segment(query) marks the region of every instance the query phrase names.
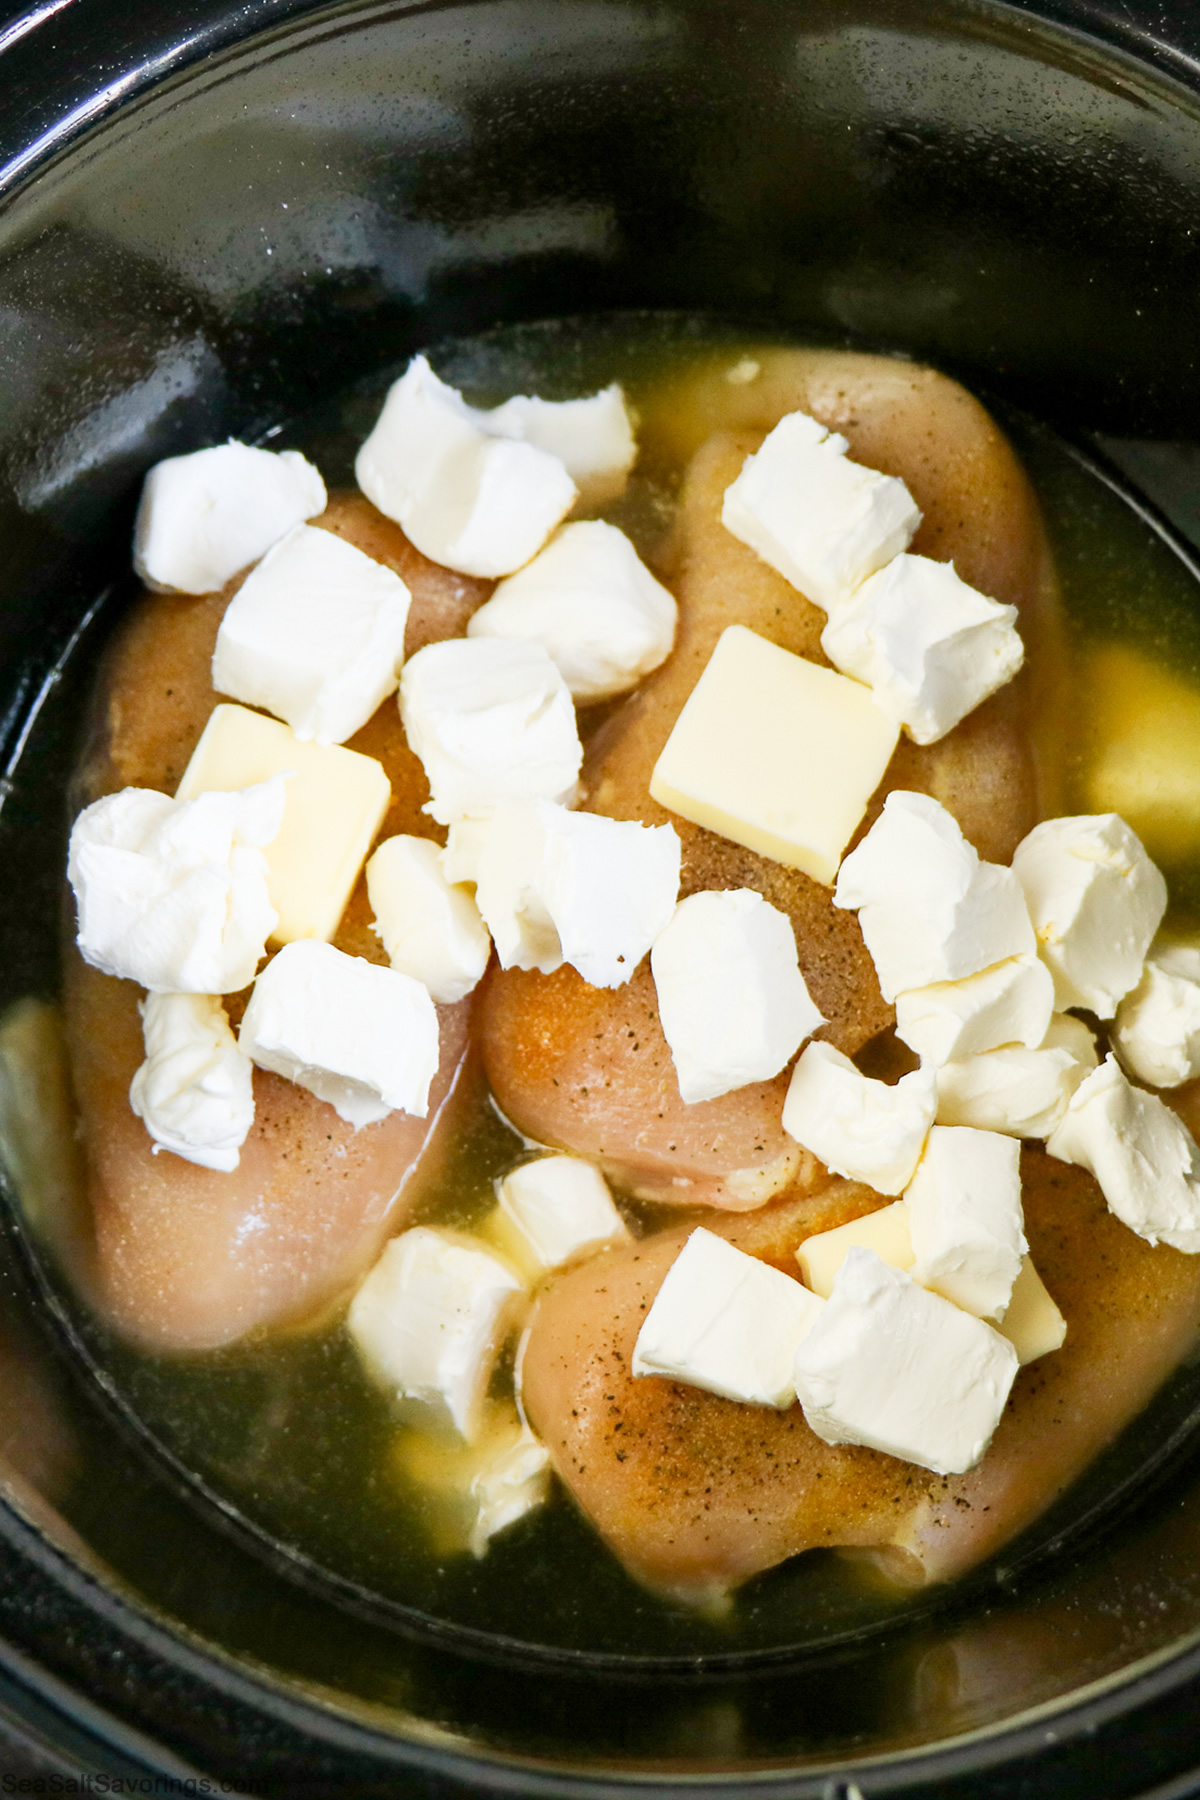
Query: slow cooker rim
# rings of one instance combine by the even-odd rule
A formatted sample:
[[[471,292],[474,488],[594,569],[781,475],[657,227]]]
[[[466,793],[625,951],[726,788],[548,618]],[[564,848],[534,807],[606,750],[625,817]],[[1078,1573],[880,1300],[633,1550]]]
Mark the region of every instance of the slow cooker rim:
[[[290,1729],[318,1737],[329,1745],[410,1767],[415,1757],[431,1776],[453,1774],[468,1783],[487,1770],[493,1793],[598,1800],[615,1792],[663,1792],[677,1776],[598,1763],[594,1771],[556,1758],[537,1760],[492,1745],[469,1745],[458,1735],[409,1716],[396,1726],[368,1716],[377,1709],[364,1701],[360,1717],[352,1699],[235,1656],[188,1626],[168,1619],[100,1565],[90,1568],[70,1556],[7,1495],[0,1493],[0,1537],[22,1558],[106,1624],[148,1653],[241,1704],[269,1713]],[[1131,1717],[1200,1679],[1200,1627],[1183,1647],[1168,1647],[1065,1696],[1043,1702],[1018,1717],[957,1734],[940,1742],[793,1768],[743,1769],[733,1775],[690,1773],[686,1780],[718,1800],[732,1800],[749,1789],[804,1800],[826,1795],[829,1780],[870,1771],[876,1795],[911,1790],[912,1779],[922,1776],[930,1782],[1017,1767],[1052,1748],[1063,1753],[1119,1720],[1127,1725]],[[0,1667],[57,1707],[68,1683],[27,1650],[15,1650],[0,1636]],[[94,1725],[117,1721],[117,1747],[133,1753],[153,1740],[99,1702],[87,1703]]]
[[[219,18],[139,62],[130,56],[113,58],[114,73],[101,91],[101,104],[76,97],[72,104],[66,89],[71,77],[65,67],[58,78],[62,102],[56,111],[44,56],[35,58],[39,87],[49,90],[31,140],[29,112],[21,129],[6,135],[0,123],[0,215],[35,181],[47,174],[63,155],[74,152],[119,117],[174,86],[213,58],[235,56],[250,46],[290,33],[301,20],[320,30],[359,12],[391,10],[407,17],[457,6],[485,5],[488,0],[249,0],[237,10],[238,26]],[[1184,88],[1200,105],[1200,15],[1183,0],[1164,0],[1158,15],[1165,30],[1156,33],[1146,22],[1114,14],[1103,0],[956,0],[964,13],[998,17],[1026,30],[1049,29],[1077,47],[1097,46]],[[19,90],[22,60],[35,57],[40,29],[51,22],[70,0],[46,0],[25,12],[0,13],[0,67],[8,67]],[[71,19],[81,18],[86,8],[101,9],[106,0],[73,0]],[[1164,34],[1168,19],[1183,37],[1190,25],[1191,46]],[[28,140],[14,150],[13,138]]]

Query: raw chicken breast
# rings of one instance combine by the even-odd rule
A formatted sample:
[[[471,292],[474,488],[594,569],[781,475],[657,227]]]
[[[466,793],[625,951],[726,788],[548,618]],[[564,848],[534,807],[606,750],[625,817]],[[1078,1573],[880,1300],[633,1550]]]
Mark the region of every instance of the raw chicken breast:
[[[990,1450],[974,1472],[945,1478],[863,1447],[825,1445],[809,1428],[798,1405],[785,1412],[737,1404],[665,1378],[630,1376],[633,1348],[644,1318],[691,1225],[597,1257],[551,1281],[536,1303],[523,1360],[523,1404],[570,1492],[625,1566],[649,1586],[693,1602],[713,1602],[755,1574],[809,1548],[869,1550],[893,1577],[910,1584],[946,1579],[973,1567],[1040,1514],[1144,1405],[1192,1344],[1200,1321],[1200,1260],[1144,1243],[1109,1214],[1091,1176],[1054,1160],[1039,1148],[1022,1155],[1027,1233],[1036,1267],[1068,1321],[1065,1346],[1022,1370]],[[782,1201],[749,1217],[706,1221],[707,1227],[797,1278],[794,1251],[803,1238],[885,1204],[868,1190],[839,1180],[816,1196]]]
[[[302,1320],[341,1299],[370,1266],[385,1238],[398,1229],[437,1172],[438,1147],[452,1135],[473,1084],[466,1072],[470,1002],[440,1009],[441,1058],[424,1121],[398,1112],[358,1133],[307,1091],[266,1072],[255,1070],[256,1120],[233,1175],[209,1172],[168,1153],[158,1154],[128,1103],[129,1083],[144,1054],[135,986],[85,967],[72,947],[67,958],[65,1018],[74,1087],[83,1120],[96,1246],[93,1299],[107,1318],[130,1338],[156,1349],[196,1350],[228,1343],[256,1329]],[[174,791],[217,697],[208,676],[215,635],[236,581],[222,593],[193,600],[148,595],[136,608],[108,654],[89,750],[77,779],[76,805],[130,784]],[[493,584],[467,579],[430,563],[363,499],[335,499],[317,522],[399,572],[413,593],[405,649],[459,633]],[[420,809],[429,794],[423,771],[405,742],[396,707],[387,703],[349,744],[383,762],[394,796],[382,832],[432,833]],[[335,940],[339,949],[386,963],[360,879]],[[228,1006],[236,1023],[245,996],[232,996]]]
[[[892,1023],[854,917],[833,907],[831,889],[668,813],[648,796],[653,766],[722,629],[740,622],[790,650],[828,667],[819,640],[826,617],[720,523],[722,495],[781,414],[801,408],[846,434],[858,461],[905,477],[925,516],[913,549],[954,563],[960,574],[992,596],[1020,606],[1026,635],[1047,629],[1053,577],[1035,498],[1006,440],[979,404],[946,377],[889,359],[825,352],[764,352],[759,381],[735,389],[717,372],[667,394],[646,420],[644,435],[671,433],[677,453],[711,429],[691,462],[664,574],[680,599],[680,633],[673,656],[593,736],[584,767],[584,807],[611,817],[674,824],[683,842],[683,892],[751,886],[792,918],[805,982],[828,1023],[819,1034],[850,1055]],[[480,998],[481,1043],[489,1079],[503,1111],[530,1137],[596,1158],[614,1179],[642,1197],[736,1209],[750,1208],[787,1189],[821,1182],[825,1174],[784,1135],[780,1116],[789,1073],[703,1104],[683,1105],[660,1024],[647,965],[625,989],[596,991],[567,966],[551,976],[493,968]],[[930,792],[951,810],[984,857],[1005,862],[1037,817],[1033,760],[1026,725],[1028,678],[1022,677],[981,706],[939,744],[922,749],[902,739],[862,830],[894,787]]]

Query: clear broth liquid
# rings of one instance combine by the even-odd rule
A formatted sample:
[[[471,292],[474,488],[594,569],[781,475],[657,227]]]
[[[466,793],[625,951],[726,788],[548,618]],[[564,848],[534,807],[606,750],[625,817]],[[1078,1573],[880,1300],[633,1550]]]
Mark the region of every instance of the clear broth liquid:
[[[219,1352],[187,1357],[149,1356],[122,1344],[64,1295],[75,1337],[122,1413],[248,1528],[329,1577],[346,1596],[527,1644],[603,1655],[693,1658],[833,1642],[879,1626],[916,1605],[851,1558],[815,1551],[747,1584],[721,1619],[699,1615],[648,1593],[630,1579],[562,1492],[495,1540],[482,1560],[457,1546],[448,1502],[412,1472],[412,1432],[366,1378],[339,1315],[309,1330],[245,1341]],[[1169,875],[1178,930],[1200,918],[1200,596],[1191,569],[1153,524],[1050,434],[1023,421],[1005,419],[1041,495],[1060,573],[1064,630],[1049,670],[1039,730],[1048,812],[1104,809],[1115,768],[1125,783],[1125,810]],[[660,398],[673,377],[712,359],[730,368],[763,341],[710,320],[637,315],[509,328],[433,349],[438,373],[483,405],[523,391],[564,399],[619,379],[641,417],[639,462],[624,498],[601,514],[622,526],[649,560],[669,527],[682,473]],[[39,712],[17,770],[13,799],[0,816],[0,848],[16,854],[32,822],[60,801],[79,698],[95,656],[89,640]],[[524,1143],[493,1110],[481,1085],[471,1128],[456,1145],[443,1188],[418,1217],[470,1229],[493,1207],[495,1182],[528,1152]],[[325,409],[269,435],[270,448],[300,447],[317,463],[331,488],[353,485],[353,460],[395,369]],[[1110,1475],[1108,1462],[1071,1499],[1078,1517],[1090,1511]],[[1172,1385],[1175,1416],[1195,1400],[1187,1377]],[[1132,710],[1113,689],[1124,681],[1140,696]],[[630,1210],[642,1230],[657,1222],[650,1208]],[[86,1516],[87,1496],[80,1493],[68,1510]],[[1142,790],[1144,819],[1127,802]]]

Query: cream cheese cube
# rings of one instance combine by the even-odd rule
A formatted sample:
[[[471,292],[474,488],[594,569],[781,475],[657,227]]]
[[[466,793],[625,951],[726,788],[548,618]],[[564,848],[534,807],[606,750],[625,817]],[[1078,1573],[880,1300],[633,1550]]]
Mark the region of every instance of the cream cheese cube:
[[[937,1072],[937,1118],[940,1125],[972,1127],[1017,1138],[1046,1138],[1057,1127],[1074,1092],[1098,1062],[1094,1038],[1085,1023],[1068,1015],[1056,1014],[1040,1047],[1007,1046],[940,1067]]]
[[[825,1299],[832,1294],[837,1275],[851,1248],[869,1249],[891,1268],[912,1273],[914,1259],[907,1203],[900,1199],[858,1219],[806,1239],[797,1249],[796,1258],[808,1287]],[[1039,1276],[1028,1254],[1024,1256],[1003,1319],[994,1326],[1015,1348],[1021,1366],[1061,1347],[1066,1337],[1066,1323]]]
[[[468,1543],[476,1558],[486,1555],[491,1539],[543,1504],[548,1496],[551,1468],[549,1453],[526,1423],[522,1422],[516,1435],[508,1441],[498,1444],[484,1460],[471,1481],[470,1496],[476,1510]]]
[[[240,1028],[239,1044],[257,1065],[295,1082],[331,1105],[341,1118],[358,1128],[379,1121],[395,1109],[423,1118],[427,1115],[429,1088],[439,1062],[439,1029],[436,1011],[425,987],[408,976],[346,954],[325,943],[302,939],[281,949],[257,979]]]
[[[228,791],[283,774],[288,776],[282,823],[266,849],[268,891],[278,917],[270,935],[280,944],[306,938],[329,939],[336,930],[363,863],[389,804],[392,790],[378,761],[342,747],[299,742],[285,725],[238,706],[223,704],[214,709],[179,785],[177,798],[188,799],[204,793]]]
[[[448,1418],[463,1439],[470,1442],[481,1432],[487,1387],[504,1334],[523,1289],[514,1274],[497,1257],[441,1231],[418,1226],[392,1239],[354,1297],[347,1320],[350,1336],[372,1378],[402,1399],[417,1402]]]
[[[677,610],[674,598],[650,573],[623,532],[608,523],[589,521],[565,525],[530,563],[498,585],[493,595],[468,621],[467,637],[495,636],[538,642],[548,651],[576,701],[590,702],[614,696],[633,687],[666,659],[674,644]]]
[[[76,819],[70,836],[68,875],[78,907],[78,949],[86,962],[108,974],[135,981],[153,992],[215,994],[237,991],[250,982],[278,918],[270,896],[264,847],[276,840],[284,812],[284,782],[278,778],[256,782],[251,774],[233,792],[173,800],[157,791],[128,788],[91,804]]]
[[[649,792],[661,805],[702,826],[829,885],[835,878],[839,861],[889,763],[898,738],[898,728],[875,706],[868,689],[776,646],[743,626],[731,626],[722,633],[709,661],[682,710],[655,766]]]
[[[493,1538],[544,1503],[549,1491],[551,1468],[549,1454],[510,1402],[486,1399],[469,1443],[449,1437],[436,1415],[425,1428],[415,1420],[406,1421],[397,1435],[392,1454],[392,1465],[420,1490],[427,1507],[426,1523],[434,1552],[444,1555],[468,1548],[478,1559],[486,1555]]]
[[[468,888],[445,879],[440,847],[429,839],[399,834],[383,841],[366,864],[367,897],[375,917],[374,930],[381,937],[392,967],[421,982],[438,1004],[454,1004],[473,990],[487,968],[492,942]]]
[[[1140,1080],[1159,1088],[1172,1088],[1200,1076],[1200,950],[1182,945],[1151,952],[1145,963],[1140,982],[1118,1005],[1112,1036],[1114,1048],[1125,1069]]]
[[[486,818],[461,821],[452,827],[442,865],[449,878],[475,881],[477,906],[492,935],[501,967],[537,968],[546,974],[569,962],[594,987],[624,986],[673,915],[678,892],[681,848],[673,827],[650,827],[588,813],[575,813],[545,801],[507,801],[496,806]]]
[[[580,502],[594,507],[620,496],[637,455],[633,424],[620,385],[615,383],[590,396],[556,403],[520,394],[489,410],[470,409],[473,419],[490,434],[523,441],[559,458],[579,490]]]
[[[134,569],[150,588],[198,595],[218,590],[241,570],[256,562],[292,528],[324,512],[328,498],[319,472],[297,451],[272,452],[234,441],[160,462],[149,471],[143,487],[134,532]]]
[[[767,436],[758,452],[747,459],[737,479],[725,493],[722,518],[725,527],[816,604],[831,614],[871,575],[908,547],[922,517],[903,481],[860,466],[847,458],[848,441],[799,411],[784,417]]]
[[[537,1275],[607,1246],[630,1241],[630,1233],[599,1170],[582,1158],[565,1155],[548,1155],[521,1165],[498,1183],[498,1217],[493,1221],[497,1244],[521,1267]]]
[[[1085,1007],[1104,1019],[1112,1018],[1119,1002],[1139,981],[1146,953],[1166,910],[1167,884],[1130,828],[1115,813],[1051,819],[1033,828],[1013,856],[1013,869],[1023,889],[1037,936],[1039,954],[1052,970],[1058,1008]]]
[[[286,722],[298,740],[340,744],[361,728],[397,686],[404,650],[404,636],[411,595],[398,576],[332,532],[301,524],[275,545],[247,578],[227,608],[219,628],[211,669],[215,691],[271,712]]]
[[[850,1060],[828,1043],[810,1043],[797,1062],[783,1108],[782,1123],[787,1133],[821,1160],[832,1172],[868,1185],[880,1194],[898,1194],[906,1187],[922,1153],[935,1113],[934,1073],[923,1069],[909,1073],[893,1086],[863,1076]]]
[[[906,1194],[914,1260],[912,1278],[968,1312],[994,1323],[1004,1317],[1028,1247],[1023,1228],[1019,1142],[992,1131],[935,1125]]]
[[[1048,968],[1034,955],[1016,955],[956,981],[938,982],[896,994],[896,1035],[917,1053],[924,1065],[938,1066],[1007,1045],[1039,1046],[1044,1041],[1054,1009],[1054,986]]]
[[[130,1105],[154,1140],[154,1152],[165,1149],[194,1164],[227,1173],[238,1168],[240,1149],[254,1121],[253,1066],[235,1039],[221,1001],[213,995],[183,994],[150,994],[140,1004],[146,1057],[134,1075],[130,1090]]]
[[[869,1249],[850,1249],[823,1311],[795,1354],[795,1389],[811,1429],[826,1442],[862,1444],[941,1474],[965,1473],[983,1458],[1003,1411],[1019,1364],[1015,1347],[995,1329],[919,1285],[906,1273],[890,1268]]]
[[[670,1269],[639,1331],[631,1367],[634,1376],[659,1375],[733,1400],[785,1409],[794,1402],[793,1362],[798,1345],[820,1317],[824,1303],[795,1280],[700,1227],[692,1233]]]
[[[418,550],[440,564],[477,577],[511,574],[534,556],[576,500],[577,490],[561,459],[525,442],[490,434],[456,391],[440,381],[423,356],[417,356],[390,389],[378,421],[358,453],[355,472],[360,488],[379,510],[398,523]]]
[[[513,639],[453,639],[425,646],[405,664],[400,684],[400,713],[410,745],[423,764],[433,796],[425,809],[442,825],[483,810],[505,798],[541,798],[563,801],[573,798],[582,755],[570,692],[543,646]]]
[[[950,813],[934,799],[916,792],[892,791],[870,831],[842,865],[835,892],[835,905],[855,910],[885,998],[891,1002],[899,992],[972,975],[1008,958],[1034,953],[1035,939],[1021,888],[1012,870],[981,861]]]
[[[907,1204],[901,1199],[842,1225],[811,1236],[802,1242],[796,1252],[796,1259],[807,1286],[822,1298],[830,1298],[838,1272],[850,1250],[855,1247],[870,1249],[892,1268],[909,1271],[914,1260]]]
[[[810,997],[798,965],[792,922],[753,890],[701,891],[683,900],[651,949],[651,962],[663,1031],[672,1053],[680,1093],[685,1103],[696,1103],[778,1074],[803,1042],[824,1020]]]
[[[1200,1252],[1200,1151],[1183,1122],[1161,1099],[1131,1085],[1111,1055],[1078,1086],[1058,1127],[1046,1141],[1049,1154],[1087,1169],[1095,1176],[1110,1210],[1138,1235],[1154,1245],[1160,1241],[1189,1254]]]
[[[952,565],[903,552],[874,574],[835,611],[822,635],[822,647],[836,669],[869,685],[876,703],[920,745],[939,741],[973,709],[1012,678],[1023,664],[1024,648],[1016,628],[1017,608],[992,601],[960,579]]]

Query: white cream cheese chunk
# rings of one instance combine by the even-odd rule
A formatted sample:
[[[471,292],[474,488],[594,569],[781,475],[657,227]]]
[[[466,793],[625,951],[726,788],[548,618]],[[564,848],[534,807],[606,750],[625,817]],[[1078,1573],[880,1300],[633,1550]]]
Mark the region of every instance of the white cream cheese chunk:
[[[799,968],[791,920],[750,889],[698,892],[682,901],[650,951],[663,1032],[672,1053],[680,1093],[686,1104],[707,1100],[753,1082],[769,1080],[778,1073],[824,1019],[811,999]]]
[[[390,785],[379,761],[343,747],[299,742],[286,725],[239,706],[223,704],[214,709],[180,783],[177,799],[233,790],[283,774],[288,776],[281,826],[266,847],[267,879],[271,903],[279,917],[270,934],[280,944],[306,938],[329,939],[335,931],[391,798]]]
[[[428,1507],[426,1521],[434,1550],[443,1555],[466,1549],[480,1559],[487,1553],[492,1539],[544,1503],[549,1491],[551,1468],[549,1454],[510,1401],[485,1400],[469,1443],[448,1435],[436,1412],[427,1426],[408,1420],[397,1435],[391,1464],[419,1489]]]
[[[478,909],[492,934],[501,967],[537,968],[548,974],[567,961],[594,987],[624,986],[672,917],[678,893],[681,853],[678,837],[672,826],[648,827],[591,813],[577,813],[545,801],[507,801],[496,806],[486,817],[452,825],[442,866],[451,880],[475,880]]]
[[[470,1495],[475,1511],[468,1546],[477,1558],[485,1555],[491,1539],[543,1504],[548,1494],[551,1470],[549,1452],[523,1421],[514,1437],[496,1445],[477,1468],[470,1485]]]
[[[421,982],[438,1004],[451,1004],[464,998],[480,981],[490,958],[491,940],[468,887],[446,880],[440,847],[429,839],[400,834],[383,841],[366,864],[367,897],[375,917],[374,929],[381,938],[393,968]]]
[[[237,1043],[220,1000],[207,994],[150,994],[140,1004],[146,1056],[131,1081],[130,1105],[153,1139],[155,1152],[163,1148],[194,1164],[227,1174],[238,1167],[240,1149],[254,1121],[253,1066]]]
[[[1159,1098],[1131,1085],[1111,1055],[1076,1088],[1062,1120],[1046,1144],[1051,1155],[1086,1168],[1095,1176],[1110,1210],[1129,1228],[1152,1244],[1163,1242],[1187,1253],[1200,1253],[1200,1150],[1181,1119]]]
[[[915,1280],[971,1314],[994,1323],[1005,1315],[1028,1247],[1023,1228],[1019,1142],[992,1131],[935,1125],[906,1194]]]
[[[669,1270],[637,1337],[631,1368],[634,1376],[660,1375],[733,1400],[785,1409],[794,1402],[793,1362],[798,1345],[820,1317],[824,1303],[795,1280],[700,1227],[693,1232]]]
[[[827,884],[833,882],[842,855],[886,769],[898,740],[898,727],[874,704],[868,688],[778,647],[747,628],[734,625],[723,631],[706,667],[678,717],[651,776],[650,793],[661,805],[704,827]]]
[[[874,574],[834,612],[821,637],[822,648],[837,669],[869,685],[876,703],[919,744],[936,743],[987,697],[1011,680],[1023,664],[1024,648],[1016,628],[1017,608],[991,600],[960,579],[952,565],[903,552]]]
[[[553,659],[576,701],[591,702],[630,690],[665,660],[674,645],[677,611],[675,600],[642,563],[629,539],[617,527],[597,520],[566,524],[531,562],[498,585],[493,595],[468,621],[467,636],[516,638],[540,643]]]
[[[1139,983],[1118,1005],[1112,1036],[1115,1051],[1125,1068],[1138,1079],[1158,1088],[1172,1088],[1200,1076],[1200,950],[1183,945],[1156,950],[1147,958]]]
[[[1037,936],[1039,953],[1053,972],[1058,1008],[1085,1007],[1102,1019],[1112,1018],[1119,1002],[1140,980],[1144,958],[1166,910],[1166,882],[1131,829],[1114,813],[1050,819],[1035,827],[1016,849],[1012,867],[1021,884]]]
[[[403,659],[405,629],[411,597],[401,578],[332,532],[301,524],[275,545],[247,578],[227,608],[219,628],[211,669],[215,691],[269,711],[286,722],[299,740],[338,745],[358,731],[396,688]]]
[[[489,1233],[523,1270],[538,1274],[610,1245],[629,1241],[630,1235],[601,1172],[585,1159],[567,1155],[548,1155],[520,1165],[498,1184],[498,1212]]]
[[[556,402],[524,395],[514,396],[491,410],[469,409],[475,422],[490,434],[523,441],[559,458],[579,490],[580,501],[590,506],[602,505],[623,493],[628,473],[636,459],[637,449],[631,417],[620,385],[615,383],[591,396]]]
[[[937,1118],[940,1125],[972,1127],[1017,1138],[1044,1139],[1056,1128],[1081,1081],[1097,1066],[1098,1058],[1092,1033],[1082,1021],[1065,1014],[1055,1014],[1041,1045],[1032,1049],[1015,1044],[942,1065],[937,1071]]]
[[[843,863],[835,890],[835,905],[858,910],[860,926],[887,1001],[902,991],[969,976],[1009,958],[1033,953],[1036,942],[1021,889],[1012,870],[981,861],[949,812],[934,799],[916,792],[892,791],[868,834]]]
[[[923,1064],[935,1067],[1007,1045],[1039,1046],[1045,1038],[1054,1008],[1054,984],[1048,968],[1033,954],[1012,957],[954,981],[937,982],[896,994],[896,1035],[919,1055]]]
[[[346,1322],[352,1339],[372,1378],[402,1399],[418,1402],[448,1419],[468,1443],[478,1436],[483,1420],[486,1391],[502,1338],[522,1289],[515,1275],[496,1257],[445,1232],[418,1226],[392,1239],[354,1297]]]
[[[831,1296],[838,1273],[851,1248],[869,1249],[891,1268],[912,1272],[914,1259],[907,1202],[900,1199],[869,1214],[808,1238],[797,1248],[796,1257],[806,1284],[821,1297]],[[1066,1337],[1066,1323],[1028,1255],[1024,1256],[1003,1318],[994,1326],[1015,1348],[1021,1366],[1061,1347]]]
[[[249,984],[278,918],[268,890],[268,865],[262,849],[276,838],[284,814],[285,784],[279,777],[257,783],[250,780],[237,791],[174,801],[157,791],[128,788],[91,804],[76,819],[69,842],[68,875],[78,907],[78,945],[84,960],[105,973],[137,982],[153,992],[219,994],[237,991]]]
[[[747,459],[737,479],[725,492],[722,520],[727,529],[830,615],[870,576],[907,547],[922,517],[903,481],[863,467],[847,458],[848,441],[799,411],[786,416],[769,433],[758,452]]]
[[[297,451],[274,453],[234,441],[160,462],[146,476],[135,525],[134,564],[137,574],[150,588],[194,594],[217,591],[241,570],[254,563],[294,527],[324,512],[328,498],[319,472]]]
[[[847,1255],[822,1313],[795,1353],[794,1385],[809,1425],[826,1443],[859,1443],[942,1474],[963,1473],[981,1461],[999,1421],[1018,1368],[1017,1350],[1000,1332],[923,1287],[867,1249],[853,1247]]]
[[[424,356],[417,356],[389,391],[377,423],[358,453],[355,472],[360,488],[379,510],[398,523],[415,546],[430,559],[463,573],[485,577],[511,574],[534,556],[576,500],[577,489],[561,458],[529,443],[491,434],[457,391],[438,380]]]
[[[935,1114],[934,1072],[922,1069],[908,1074],[893,1086],[864,1076],[851,1061],[831,1045],[823,1042],[808,1045],[795,1066],[782,1114],[783,1129],[835,1173],[865,1183],[880,1194],[898,1194],[908,1185],[921,1154]]]
[[[257,1065],[297,1083],[331,1105],[340,1117],[357,1128],[379,1121],[394,1109],[422,1118],[427,1114],[429,1088],[439,1062],[439,1031],[436,1011],[426,989],[411,977],[346,954],[325,943],[303,939],[281,949],[256,981],[239,1033],[241,1048]]]
[[[425,809],[441,824],[481,811],[505,797],[545,798],[562,802],[573,797],[582,754],[570,692],[545,648],[539,644],[502,638],[452,639],[426,646],[405,664],[400,684],[400,713],[410,745],[423,764],[433,796]]]

